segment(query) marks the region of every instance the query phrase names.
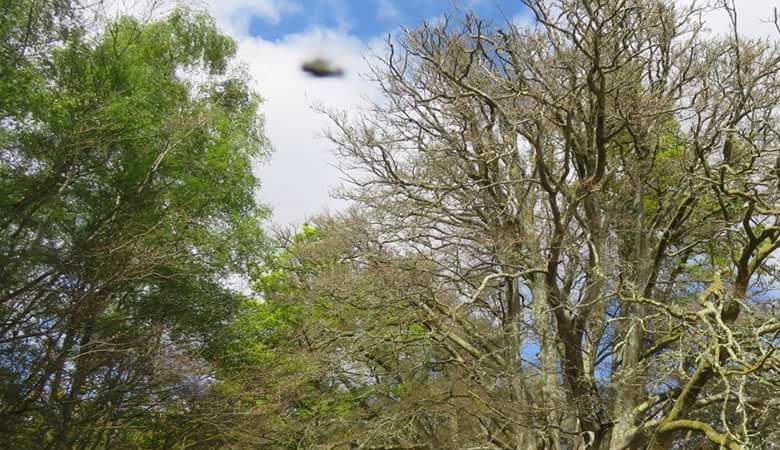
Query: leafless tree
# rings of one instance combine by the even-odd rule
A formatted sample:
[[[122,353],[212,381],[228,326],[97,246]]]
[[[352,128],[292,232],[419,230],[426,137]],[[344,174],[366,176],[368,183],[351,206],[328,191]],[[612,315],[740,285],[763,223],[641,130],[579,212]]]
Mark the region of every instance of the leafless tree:
[[[701,15],[715,7],[726,10],[736,31],[737,14],[731,3],[679,5],[667,0],[524,0],[535,21],[527,28],[511,22],[496,27],[474,16],[428,24],[404,34],[375,67],[374,74],[385,97],[357,120],[331,111],[335,127],[330,136],[342,156],[354,186],[345,193],[364,209],[375,244],[407,262],[413,255],[428,262],[411,270],[430,273],[428,292],[407,300],[420,313],[463,380],[464,394],[443,400],[460,419],[471,415],[473,427],[459,436],[470,445],[505,449],[567,449],[774,448],[778,438],[780,320],[775,313],[778,266],[774,253],[780,244],[780,126],[776,112],[780,99],[780,47],[774,41],[746,39],[735,32],[719,37],[706,32]]]

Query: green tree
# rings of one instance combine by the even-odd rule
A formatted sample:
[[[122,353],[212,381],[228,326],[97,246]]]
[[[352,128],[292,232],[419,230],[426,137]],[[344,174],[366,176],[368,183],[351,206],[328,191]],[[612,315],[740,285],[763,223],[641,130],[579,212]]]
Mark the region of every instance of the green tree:
[[[2,54],[0,85],[0,429],[6,449],[177,448],[174,436],[158,446],[144,444],[159,417],[197,408],[193,405],[213,384],[209,359],[219,352],[213,347],[246,300],[228,284],[247,273],[247,262],[256,260],[266,245],[260,224],[267,212],[254,201],[258,182],[252,173],[252,163],[268,152],[257,110],[259,99],[248,86],[246,75],[231,63],[236,44],[217,30],[210,16],[180,8],[162,19],[145,24],[127,16],[89,32],[79,25],[78,3],[29,1],[11,1],[0,20]]]
[[[456,295],[447,286],[435,281],[435,267],[428,259],[415,254],[401,254],[377,243],[369,221],[359,214],[351,213],[341,217],[318,217],[315,227],[306,225],[301,233],[279,238],[284,249],[258,268],[254,283],[265,301],[257,305],[263,337],[255,340],[273,357],[275,370],[257,363],[237,376],[263,402],[253,410],[257,420],[244,424],[256,435],[269,436],[259,448],[346,448],[395,449],[456,448],[469,439],[480,436],[480,418],[488,416],[491,407],[479,397],[486,394],[481,376],[489,374],[459,355],[448,340],[459,333],[456,317],[440,317],[430,310],[428,300],[435,299],[434,308],[444,308]],[[482,329],[489,334],[489,325],[483,322]]]

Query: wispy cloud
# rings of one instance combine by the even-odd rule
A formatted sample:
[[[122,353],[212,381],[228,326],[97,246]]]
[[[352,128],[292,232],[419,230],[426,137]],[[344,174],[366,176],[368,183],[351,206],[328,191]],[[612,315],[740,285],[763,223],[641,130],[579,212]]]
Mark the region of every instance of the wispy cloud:
[[[207,0],[209,10],[216,19],[219,25],[234,35],[245,35],[249,33],[249,26],[251,19],[258,18],[272,24],[278,24],[284,16],[302,13],[304,10],[302,5],[294,0]]]

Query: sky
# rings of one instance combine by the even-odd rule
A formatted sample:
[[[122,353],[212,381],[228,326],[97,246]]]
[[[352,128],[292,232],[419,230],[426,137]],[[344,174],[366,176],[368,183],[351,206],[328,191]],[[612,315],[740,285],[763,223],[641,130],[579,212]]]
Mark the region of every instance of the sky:
[[[274,150],[269,160],[255,168],[262,183],[259,199],[273,208],[273,224],[294,226],[319,213],[344,208],[345,202],[332,198],[331,193],[342,181],[330,144],[320,134],[331,125],[323,115],[314,111],[313,106],[322,106],[355,114],[372,99],[378,99],[378,88],[364,78],[371,52],[384,52],[384,38],[390,33],[397,33],[401,26],[413,27],[425,20],[435,20],[444,14],[471,10],[498,23],[507,20],[531,22],[518,0],[197,0],[216,18],[218,25],[238,42],[238,61],[247,67],[257,90],[265,100],[261,108],[268,137]],[[774,7],[780,8],[780,0],[736,0],[741,33],[754,37],[778,34],[768,21]],[[313,79],[300,70],[301,62],[316,56],[324,56],[338,62],[345,69],[345,77],[336,79]],[[713,14],[707,19],[714,32],[727,30],[728,22],[725,14]],[[118,0],[123,1],[154,1],[150,0]]]
[[[331,197],[332,190],[341,184],[341,176],[330,143],[320,136],[331,124],[322,114],[314,111],[313,107],[322,106],[354,114],[378,96],[377,88],[366,80],[367,60],[372,52],[383,53],[385,38],[391,33],[397,33],[401,26],[413,27],[425,20],[435,20],[446,13],[471,10],[499,22],[522,15],[521,3],[515,0],[404,0],[209,0],[208,6],[221,28],[237,39],[239,44],[238,59],[247,66],[264,101],[262,108],[267,133],[274,150],[271,158],[256,169],[262,184],[259,196],[261,201],[271,206],[273,211],[272,222],[281,225],[299,224],[312,216],[325,211],[335,212],[346,204]],[[304,60],[322,55],[337,62],[345,69],[345,77],[336,79],[314,79],[302,72],[299,67]]]

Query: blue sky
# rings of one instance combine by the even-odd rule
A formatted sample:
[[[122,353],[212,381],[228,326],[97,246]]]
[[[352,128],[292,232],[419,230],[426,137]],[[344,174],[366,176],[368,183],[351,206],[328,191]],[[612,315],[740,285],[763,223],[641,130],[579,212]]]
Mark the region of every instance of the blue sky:
[[[473,10],[483,17],[491,18],[498,22],[522,13],[521,0],[463,0],[456,2],[447,0],[300,0],[288,3],[285,13],[275,17],[253,16],[249,23],[249,32],[254,36],[270,40],[282,39],[287,35],[315,27],[339,30],[362,39],[369,39],[395,30],[401,25],[410,27],[432,18],[461,11]]]

